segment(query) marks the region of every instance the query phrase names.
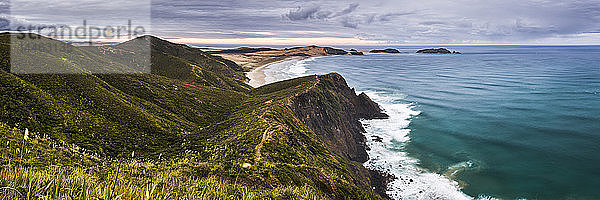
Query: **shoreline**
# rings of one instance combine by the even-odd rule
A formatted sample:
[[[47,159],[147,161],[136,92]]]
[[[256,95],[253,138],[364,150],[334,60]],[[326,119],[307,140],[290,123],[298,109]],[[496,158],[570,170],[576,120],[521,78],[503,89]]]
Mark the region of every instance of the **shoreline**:
[[[283,49],[263,48],[255,48],[241,47],[234,49],[203,49],[206,53],[226,59],[234,62],[242,68],[247,79],[246,83],[255,88],[265,84],[266,75],[264,73],[265,68],[270,65],[294,59],[298,60],[302,60],[310,58],[326,56],[343,55],[350,55],[350,52],[341,49],[337,49],[330,47],[322,47],[311,45],[312,46],[300,47],[292,47]]]
[[[322,56],[303,56],[305,57],[297,56],[292,56],[264,64],[245,73],[245,74],[248,79],[246,83],[254,88],[257,88],[263,85],[265,85],[267,76],[264,72],[265,69],[272,65],[288,61],[295,60],[302,61],[300,60],[305,60],[311,58],[320,57]]]
[[[257,68],[256,68],[249,72],[246,72],[245,75],[248,79],[247,84],[254,88],[256,88],[262,85],[264,85],[266,77],[266,74],[264,73],[264,69],[268,66],[275,63],[276,62],[272,63],[266,64]]]

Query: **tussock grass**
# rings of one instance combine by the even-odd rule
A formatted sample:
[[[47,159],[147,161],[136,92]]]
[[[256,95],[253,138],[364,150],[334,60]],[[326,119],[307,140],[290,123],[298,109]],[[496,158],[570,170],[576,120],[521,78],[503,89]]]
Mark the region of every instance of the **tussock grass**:
[[[142,199],[146,200],[155,199],[327,199],[312,188],[308,186],[297,187],[293,186],[285,186],[268,189],[251,188],[237,184],[232,184],[213,176],[199,178],[182,176],[176,171],[156,172],[148,177],[132,177],[143,171],[143,166],[133,163],[129,163],[124,166],[123,172],[110,174],[106,176],[90,173],[91,169],[79,167],[74,168],[57,166],[51,166],[44,169],[21,166],[5,166],[0,173],[0,181],[4,190],[0,190],[0,194],[13,189],[19,193],[12,193],[16,196],[20,196],[25,199]]]
[[[327,199],[327,197],[308,185],[300,186],[280,186],[272,188],[256,187],[239,184],[215,175],[204,176],[197,174],[187,166],[187,160],[175,161],[139,161],[134,159],[117,161],[109,161],[82,153],[75,147],[56,143],[49,139],[33,134],[29,134],[26,140],[22,131],[17,129],[10,129],[0,123],[0,128],[2,149],[0,159],[1,166],[0,173],[0,199],[66,199],[142,199],[146,200],[155,199]],[[73,160],[60,159],[56,156],[62,156],[70,154]]]

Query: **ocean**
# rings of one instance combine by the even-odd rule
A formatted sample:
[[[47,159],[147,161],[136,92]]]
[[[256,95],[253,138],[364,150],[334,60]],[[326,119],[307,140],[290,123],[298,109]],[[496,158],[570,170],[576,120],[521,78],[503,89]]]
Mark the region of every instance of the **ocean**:
[[[388,194],[397,199],[487,199],[491,198],[508,199],[600,199],[600,46],[451,46],[447,49],[463,52],[459,55],[423,55],[413,53],[422,47],[404,47],[394,47],[405,53],[395,54],[373,54],[362,56],[336,56],[287,61],[268,66],[264,70],[267,83],[305,75],[337,72],[344,76],[350,86],[356,88],[357,92],[365,92],[383,107],[390,118],[383,120],[363,120],[370,149],[370,160],[364,165],[369,168],[386,171],[397,177],[388,187]],[[362,50],[372,49],[377,47],[353,47]]]

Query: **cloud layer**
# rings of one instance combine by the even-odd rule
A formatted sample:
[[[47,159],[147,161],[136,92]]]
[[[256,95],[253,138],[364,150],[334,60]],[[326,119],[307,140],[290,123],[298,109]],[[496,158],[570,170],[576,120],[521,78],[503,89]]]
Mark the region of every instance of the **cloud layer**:
[[[280,0],[264,0],[249,2],[244,1],[182,2],[166,2],[152,8],[156,10],[162,10],[166,13],[153,15],[167,24],[176,24],[171,15],[180,16],[176,18],[203,22],[190,22],[197,27],[195,31],[212,29],[211,33],[202,34],[203,37],[221,37],[225,38],[246,37],[313,37],[326,35],[332,37],[350,37],[394,43],[541,43],[558,41],[562,38],[576,38],[584,34],[588,39],[600,31],[600,0],[561,1],[557,0],[505,0],[501,1],[469,0],[446,1],[442,0],[420,1],[393,1],[375,0],[350,2],[337,0],[288,1]],[[585,43],[587,39],[582,37],[579,41]],[[317,30],[319,34],[310,33]],[[272,33],[267,36],[261,33]]]
[[[600,41],[600,0],[581,0],[571,1],[549,0],[505,0],[501,1],[479,0],[464,0],[448,1],[442,0],[416,1],[400,0],[396,1],[376,0],[359,0],[355,1],[337,0],[311,0],[305,1],[283,0],[257,0],[253,1],[233,0],[153,0],[151,6],[152,29],[155,34],[165,37],[203,38],[210,39],[255,38],[313,38],[317,37],[340,38],[356,38],[390,43],[411,44],[438,43],[552,43],[559,42],[592,43]],[[30,6],[31,19],[26,15],[21,14],[27,21],[46,24],[55,24],[64,22],[39,21],[39,19],[63,18],[57,10],[62,6],[72,6],[64,0],[46,0],[44,5],[56,5],[49,8]],[[127,10],[127,6],[119,3],[108,3],[102,6],[82,6],[95,12],[70,12],[71,15],[87,16],[91,13],[110,13],[114,11],[136,14]],[[100,4],[98,0],[88,0]]]

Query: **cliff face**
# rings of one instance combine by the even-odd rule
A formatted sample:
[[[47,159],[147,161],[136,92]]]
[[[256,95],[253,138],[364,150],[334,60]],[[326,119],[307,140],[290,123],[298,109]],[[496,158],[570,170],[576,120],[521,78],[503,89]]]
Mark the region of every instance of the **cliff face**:
[[[349,87],[343,78],[338,73],[332,73],[318,77],[319,81],[312,89],[293,98],[292,108],[296,116],[306,125],[318,135],[323,142],[335,152],[351,160],[359,162],[365,162],[369,159],[366,150],[366,140],[363,134],[365,131],[358,119],[366,119],[387,118],[378,105],[374,102],[365,94],[356,95],[355,91]]]

